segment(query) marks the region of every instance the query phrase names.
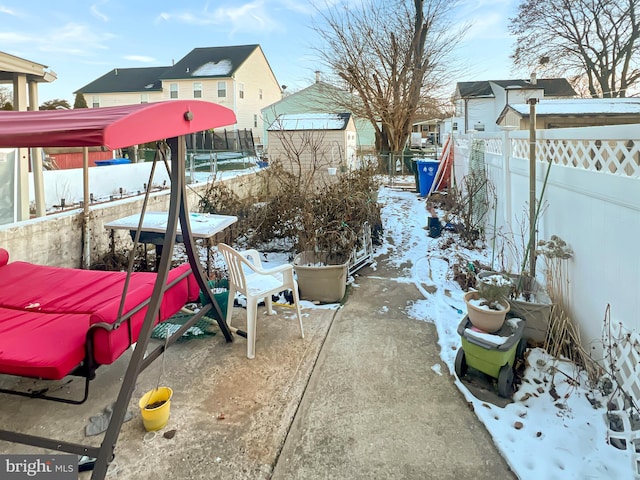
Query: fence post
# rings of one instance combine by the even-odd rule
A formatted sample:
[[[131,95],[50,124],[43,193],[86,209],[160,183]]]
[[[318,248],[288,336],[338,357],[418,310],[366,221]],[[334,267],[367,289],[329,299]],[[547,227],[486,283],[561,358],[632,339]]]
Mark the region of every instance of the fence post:
[[[507,125],[500,127],[503,132],[503,146],[502,150],[503,154],[503,183],[504,193],[503,191],[505,205],[504,212],[504,219],[505,223],[512,232],[512,209],[511,176],[510,168],[511,148],[511,137],[510,132],[515,130],[517,126]]]

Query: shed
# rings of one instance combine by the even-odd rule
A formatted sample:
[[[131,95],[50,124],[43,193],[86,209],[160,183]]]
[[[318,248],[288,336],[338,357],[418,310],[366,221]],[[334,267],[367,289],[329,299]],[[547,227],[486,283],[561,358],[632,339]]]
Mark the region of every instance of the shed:
[[[268,129],[268,154],[270,160],[279,160],[286,166],[300,169],[300,173],[305,172],[313,174],[320,171],[326,172],[328,168],[354,168],[356,163],[357,142],[356,137],[356,130],[353,118],[350,113],[309,113],[305,114],[283,114],[278,116]]]
[[[536,106],[536,128],[543,129],[581,127],[640,123],[640,98],[585,98],[581,99],[541,100]],[[496,122],[499,126],[514,125],[519,129],[529,129],[530,104],[512,104],[504,107]]]

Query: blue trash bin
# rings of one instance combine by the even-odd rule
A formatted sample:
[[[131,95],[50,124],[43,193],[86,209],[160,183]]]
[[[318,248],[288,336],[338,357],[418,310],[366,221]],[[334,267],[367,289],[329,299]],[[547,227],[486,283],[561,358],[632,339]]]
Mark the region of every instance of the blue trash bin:
[[[419,193],[421,197],[425,197],[429,194],[439,166],[439,161],[435,160],[417,160],[419,183]]]

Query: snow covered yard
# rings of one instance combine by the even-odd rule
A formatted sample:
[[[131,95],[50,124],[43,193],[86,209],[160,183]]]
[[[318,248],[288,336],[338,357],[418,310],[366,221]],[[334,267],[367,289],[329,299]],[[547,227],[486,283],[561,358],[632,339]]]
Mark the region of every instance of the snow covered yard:
[[[477,398],[464,382],[455,377],[454,362],[461,340],[457,330],[465,308],[462,289],[452,278],[451,266],[455,263],[477,260],[487,265],[491,263],[489,250],[468,250],[451,241],[456,235],[445,231],[441,237],[434,239],[427,237],[427,213],[424,202],[414,192],[401,192],[382,187],[378,201],[383,205],[382,216],[387,240],[376,252],[376,258],[387,254],[389,262],[406,272],[398,281],[413,282],[425,298],[407,306],[407,314],[413,318],[434,323],[437,329],[442,360],[472,408],[491,434],[497,447],[520,479],[638,479],[633,452],[616,449],[607,443],[606,408],[607,399],[588,387],[585,374],[568,362],[552,358],[540,348],[526,350],[526,371],[511,402],[501,407]],[[442,374],[438,365],[432,369],[435,374]]]

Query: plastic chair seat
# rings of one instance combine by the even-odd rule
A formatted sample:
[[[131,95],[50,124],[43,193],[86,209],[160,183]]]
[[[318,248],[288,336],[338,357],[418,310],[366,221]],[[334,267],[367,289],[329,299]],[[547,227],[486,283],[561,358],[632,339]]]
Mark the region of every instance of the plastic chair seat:
[[[233,303],[236,293],[242,293],[247,299],[247,357],[251,359],[255,357],[256,326],[257,320],[257,305],[260,300],[264,300],[269,315],[273,315],[272,300],[271,296],[286,290],[291,290],[293,295],[295,310],[299,325],[301,337],[304,338],[297,283],[294,277],[292,265],[286,264],[268,269],[263,268],[260,258],[260,253],[256,250],[237,251],[225,243],[220,243],[217,248],[224,258],[229,270],[229,301],[226,316],[227,325],[231,325],[233,309]]]

